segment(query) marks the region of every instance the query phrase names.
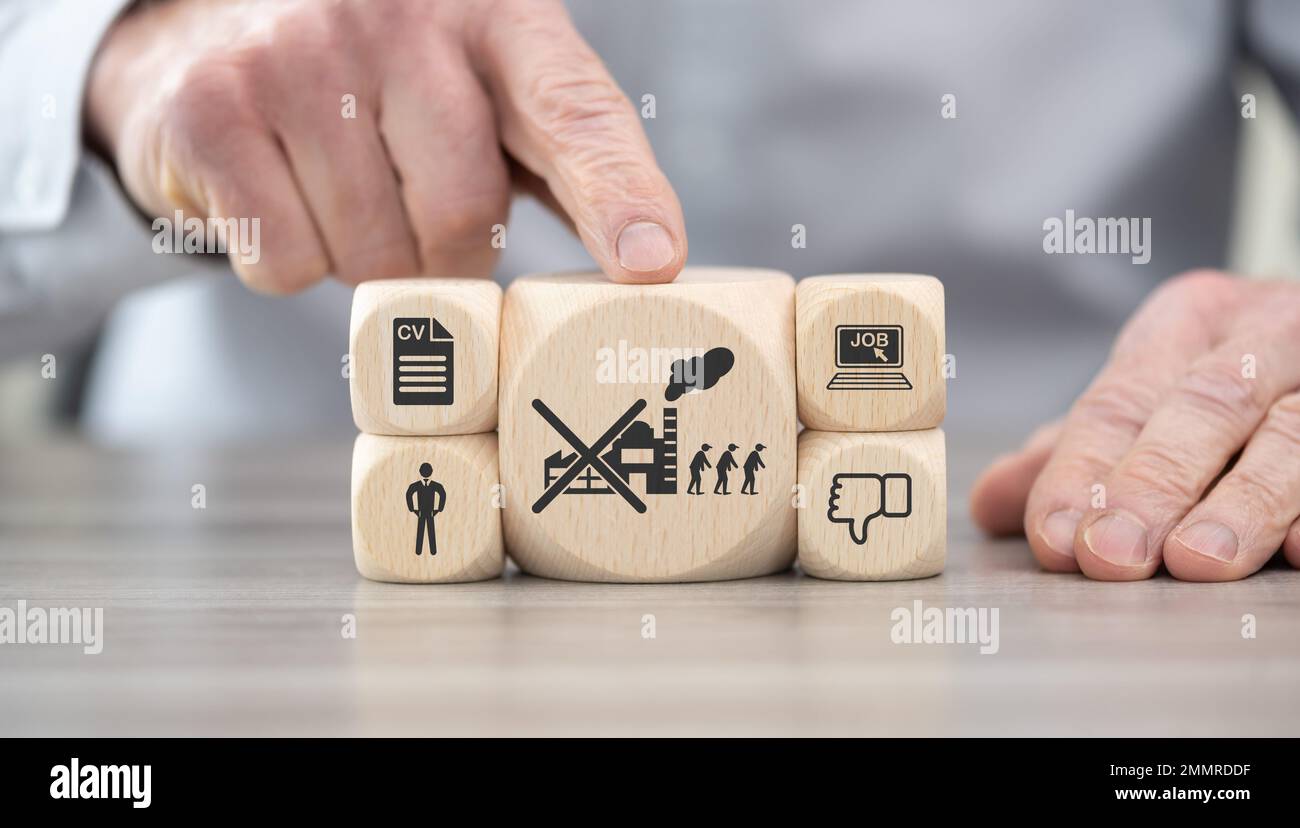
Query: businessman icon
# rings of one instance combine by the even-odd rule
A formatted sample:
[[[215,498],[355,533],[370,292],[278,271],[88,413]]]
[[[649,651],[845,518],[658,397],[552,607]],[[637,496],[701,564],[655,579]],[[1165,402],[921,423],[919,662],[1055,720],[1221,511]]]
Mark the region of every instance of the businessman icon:
[[[405,498],[408,511],[418,515],[415,554],[421,556],[424,537],[427,533],[431,557],[437,554],[435,530],[435,516],[445,507],[446,495],[444,487],[438,482],[431,479],[433,467],[427,462],[418,467],[421,480],[414,481],[407,489]]]

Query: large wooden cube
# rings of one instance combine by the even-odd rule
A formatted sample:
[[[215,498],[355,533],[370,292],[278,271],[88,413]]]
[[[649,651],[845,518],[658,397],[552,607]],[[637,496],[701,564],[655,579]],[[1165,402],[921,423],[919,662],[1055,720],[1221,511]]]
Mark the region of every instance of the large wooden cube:
[[[642,286],[613,284],[600,274],[553,274],[519,278],[507,290],[502,321],[500,411],[501,469],[509,500],[503,516],[507,548],[523,570],[542,576],[576,580],[642,582],[698,581],[756,576],[788,568],[795,554],[796,515],[792,505],[796,458],[793,280],[781,272],[737,269],[688,269],[672,284]]]

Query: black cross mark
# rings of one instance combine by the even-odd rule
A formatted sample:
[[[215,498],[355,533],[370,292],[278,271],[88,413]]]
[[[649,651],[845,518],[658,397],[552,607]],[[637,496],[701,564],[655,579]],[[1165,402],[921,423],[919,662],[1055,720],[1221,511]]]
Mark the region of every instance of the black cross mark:
[[[638,400],[598,439],[589,448],[539,399],[533,399],[532,406],[556,432],[577,451],[579,456],[573,463],[539,498],[532,506],[533,513],[539,513],[570,485],[588,465],[595,471],[640,514],[646,512],[646,506],[626,484],[623,479],[598,456],[615,438],[625,430],[647,405],[646,400]]]

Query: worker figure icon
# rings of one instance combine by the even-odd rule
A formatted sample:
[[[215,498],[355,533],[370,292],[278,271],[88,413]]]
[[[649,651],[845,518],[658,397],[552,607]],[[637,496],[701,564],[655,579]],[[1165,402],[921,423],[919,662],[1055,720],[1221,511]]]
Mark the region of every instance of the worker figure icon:
[[[713,492],[716,494],[729,495],[730,493],[727,488],[728,478],[728,473],[739,466],[732,453],[739,447],[731,442],[719,459],[715,467],[718,477]]]
[[[691,477],[687,492],[689,494],[702,495],[701,478],[702,470],[713,467],[705,454],[713,447],[705,442],[694,456],[689,466]]]
[[[427,533],[430,556],[435,556],[437,552],[435,529],[435,516],[444,509],[446,498],[445,488],[438,482],[431,479],[433,468],[427,461],[419,467],[419,473],[422,479],[414,482],[407,489],[405,498],[408,511],[418,515],[415,554],[419,557],[422,553],[423,541]]]
[[[760,456],[760,452],[766,448],[762,443],[758,443],[748,456],[743,467],[745,478],[741,490],[742,494],[756,495],[755,476],[757,469],[766,468]]]

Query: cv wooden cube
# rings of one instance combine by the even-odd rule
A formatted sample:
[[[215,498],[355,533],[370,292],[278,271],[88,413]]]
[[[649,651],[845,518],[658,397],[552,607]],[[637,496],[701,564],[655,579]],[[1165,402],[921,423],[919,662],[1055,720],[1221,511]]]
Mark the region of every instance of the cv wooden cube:
[[[944,570],[946,542],[946,465],[944,433],[938,429],[890,433],[861,433],[805,431],[800,435],[798,464],[799,494],[798,542],[800,566],[806,573],[822,578],[842,580],[900,580],[932,576]]]
[[[395,435],[430,435],[463,434],[493,431],[497,421],[497,370],[502,289],[495,283],[487,280],[422,278],[365,282],[354,293],[350,334],[350,391],[354,421],[362,432]]]
[[[810,429],[834,431],[896,431],[935,428],[942,422],[946,410],[944,293],[942,283],[930,275],[862,274],[812,277],[799,282],[797,293],[798,400],[800,420]]]
[[[495,433],[436,437],[398,437],[362,434],[355,441],[352,470],[352,528],[355,563],[360,574],[373,580],[409,583],[465,582],[494,578],[502,572],[504,561],[501,510],[504,501],[498,474],[498,445]]]
[[[794,382],[793,281],[783,272],[737,269],[688,269],[672,284],[637,286],[611,283],[600,274],[543,274],[514,281],[506,293],[503,320],[500,435],[503,479],[509,498],[503,517],[509,554],[528,573],[560,579],[629,582],[681,582],[751,577],[785,569],[794,562],[796,518],[791,501],[795,475],[797,431]]]

